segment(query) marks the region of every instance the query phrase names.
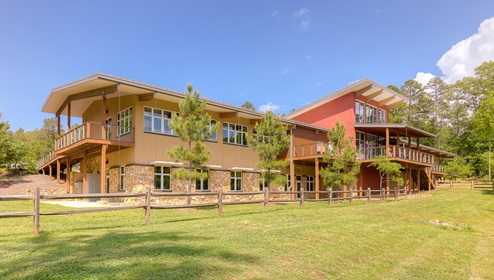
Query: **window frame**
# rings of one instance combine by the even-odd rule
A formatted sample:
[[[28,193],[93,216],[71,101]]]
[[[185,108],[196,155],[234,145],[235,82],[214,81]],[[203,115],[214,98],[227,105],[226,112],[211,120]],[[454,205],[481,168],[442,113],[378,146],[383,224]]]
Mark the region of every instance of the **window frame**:
[[[384,124],[388,123],[387,122],[387,111],[383,109],[380,109],[379,107],[378,112],[378,119],[379,123]]]
[[[377,107],[366,103],[365,112],[366,112],[365,119],[365,123],[370,124],[376,124],[378,116],[376,115],[378,114]],[[370,115],[369,113],[370,111]]]
[[[119,169],[119,179],[120,177],[119,184],[119,190],[121,191],[125,190],[125,170],[125,166],[120,166]]]
[[[307,176],[306,179],[306,190],[309,191],[315,191],[315,185],[314,176]]]
[[[132,131],[132,117],[133,113],[132,106],[130,106],[126,108],[117,113],[117,137],[123,136],[131,133]]]
[[[162,135],[177,136],[171,127],[169,123],[175,116],[179,116],[177,112],[164,109],[147,106],[144,106],[143,113],[143,117],[144,123],[143,128],[144,132],[151,133],[161,134]],[[147,118],[149,122],[149,129],[146,125]],[[159,122],[159,128],[156,127],[156,122],[160,121]]]
[[[171,167],[169,166],[156,165],[152,167],[154,168],[153,177],[154,190],[163,191],[172,191],[171,182]],[[159,181],[160,185],[158,189],[156,185],[157,181],[156,178],[159,178]],[[169,181],[168,182],[168,188],[165,188],[165,181]],[[168,173],[165,172],[165,167],[168,171]],[[157,172],[157,168],[159,168],[159,172]],[[169,179],[165,180],[165,178]]]
[[[241,192],[242,190],[242,172],[240,171],[236,171],[232,170],[230,174],[231,175],[230,186],[230,190],[234,192]]]
[[[241,146],[248,146],[247,139],[248,130],[248,126],[232,123],[226,122],[222,122],[222,135],[223,143],[225,144],[229,144]]]
[[[366,109],[364,101],[356,100],[355,109],[355,122],[358,123],[365,123],[366,117],[365,119],[365,115]],[[360,117],[360,121],[359,119]]]
[[[210,191],[209,186],[209,170],[205,170],[199,169],[196,171],[203,173],[203,172],[207,172],[208,174],[208,178],[204,179],[196,179],[196,191],[201,192],[208,192]]]

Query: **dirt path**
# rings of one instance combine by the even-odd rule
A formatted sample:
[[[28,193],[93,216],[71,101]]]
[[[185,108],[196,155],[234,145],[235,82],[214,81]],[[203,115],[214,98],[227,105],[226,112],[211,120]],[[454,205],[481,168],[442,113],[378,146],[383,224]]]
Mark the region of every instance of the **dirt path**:
[[[56,180],[52,180],[48,175],[34,174],[36,175],[25,175],[21,177],[17,176],[18,175],[13,176],[6,173],[0,173],[0,195],[25,195],[28,188],[37,187],[56,187],[65,189],[65,184],[57,185]]]

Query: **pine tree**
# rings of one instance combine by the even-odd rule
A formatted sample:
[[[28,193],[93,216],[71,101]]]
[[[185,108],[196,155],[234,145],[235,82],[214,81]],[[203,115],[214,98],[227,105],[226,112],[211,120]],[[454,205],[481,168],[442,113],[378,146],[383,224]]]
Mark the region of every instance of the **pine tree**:
[[[189,84],[187,87],[187,93],[185,93],[185,99],[179,102],[179,115],[175,114],[172,118],[170,125],[175,133],[186,145],[175,146],[167,152],[168,156],[177,161],[183,161],[187,162],[186,168],[182,168],[173,173],[173,177],[179,179],[186,180],[187,184],[187,191],[191,192],[191,186],[196,179],[207,179],[208,175],[207,172],[203,172],[206,168],[202,165],[209,160],[211,155],[203,141],[211,138],[212,134],[217,130],[217,124],[211,125],[211,116],[205,112],[206,102],[200,99],[199,91],[193,90],[193,86]],[[190,203],[190,197],[188,197],[188,203]]]
[[[261,178],[265,180],[266,184],[269,190],[271,182],[281,185],[285,185],[285,177],[279,174],[274,173],[273,171],[285,168],[290,163],[286,161],[278,160],[278,155],[282,152],[287,149],[290,143],[290,136],[288,136],[286,131],[287,129],[281,122],[280,118],[275,116],[272,111],[268,111],[262,118],[260,123],[256,123],[253,135],[248,137],[248,143],[252,146],[253,150],[258,152],[260,161],[255,165],[262,170],[261,174]]]
[[[352,146],[353,137],[345,138],[346,133],[346,129],[340,121],[336,121],[336,126],[332,128],[328,134],[329,143],[325,153],[323,156],[323,161],[327,162],[327,165],[321,169],[320,175],[322,176],[323,182],[325,187],[335,190],[341,190],[343,186],[353,185],[357,180],[357,176],[360,170],[360,164],[357,160],[357,149]]]
[[[401,187],[404,183],[403,179],[399,176],[402,174],[400,170],[402,166],[398,163],[389,161],[387,157],[383,155],[384,156],[379,156],[372,158],[375,160],[368,166],[373,166],[379,171],[380,179],[380,188],[382,189],[383,185],[387,180],[395,182]],[[389,175],[389,179],[386,179],[387,175]]]

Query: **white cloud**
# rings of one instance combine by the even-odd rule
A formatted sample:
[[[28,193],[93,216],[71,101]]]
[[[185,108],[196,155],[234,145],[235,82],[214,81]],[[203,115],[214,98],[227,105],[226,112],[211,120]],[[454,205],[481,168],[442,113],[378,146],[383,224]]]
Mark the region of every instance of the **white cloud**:
[[[293,17],[301,20],[300,23],[300,28],[304,30],[308,29],[309,28],[311,24],[310,19],[310,10],[309,10],[306,8],[301,8],[301,9],[293,13]]]
[[[308,60],[312,59],[312,56],[309,54],[304,57]]]
[[[320,81],[315,84],[316,86],[320,86],[324,83]]]
[[[278,21],[281,20],[281,12],[279,11],[273,11],[271,17],[276,20]]]
[[[273,104],[272,102],[268,102],[267,104],[262,105],[259,107],[259,111],[263,112],[272,111],[278,110],[280,109],[280,105]]]
[[[444,75],[443,79],[448,83],[453,83],[467,76],[474,76],[474,69],[485,61],[494,60],[494,17],[482,22],[477,32],[470,37],[457,43],[448,51],[442,56],[436,64],[443,74]]]
[[[432,78],[436,77],[436,76],[430,73],[418,72],[414,80],[420,83],[424,86],[427,85],[427,84]]]
[[[281,74],[279,75],[287,75],[285,74],[289,73],[289,69],[285,69],[279,73]]]

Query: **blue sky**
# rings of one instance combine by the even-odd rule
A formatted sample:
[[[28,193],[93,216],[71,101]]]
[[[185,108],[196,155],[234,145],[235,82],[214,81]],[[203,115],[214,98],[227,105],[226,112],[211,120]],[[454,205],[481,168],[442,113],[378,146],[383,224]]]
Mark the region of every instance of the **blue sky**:
[[[494,19],[485,24],[481,32],[479,28],[481,23],[494,17],[494,0],[450,1],[393,0],[345,1],[65,1],[0,0],[0,110],[3,121],[8,120],[13,130],[31,130],[42,126],[42,120],[54,115],[41,113],[41,108],[51,89],[96,72],[102,72],[177,90],[185,90],[187,83],[193,83],[203,96],[236,105],[250,101],[258,108],[266,104],[276,112],[285,113],[317,99],[362,78],[368,77],[384,85],[393,84],[401,87],[405,80],[435,75],[451,81],[462,77],[458,71],[454,79],[450,69],[463,69],[465,73],[471,73],[472,63],[494,58]],[[465,53],[476,58],[463,63]]]

